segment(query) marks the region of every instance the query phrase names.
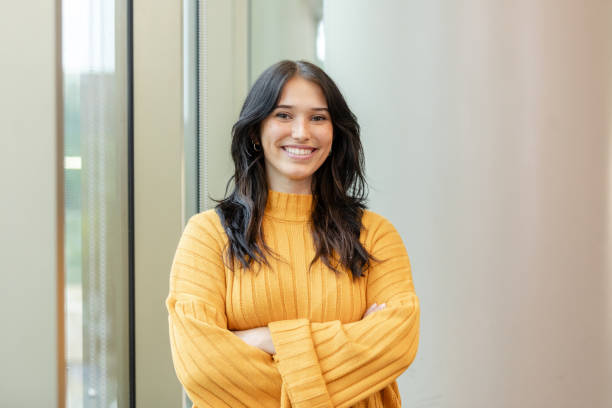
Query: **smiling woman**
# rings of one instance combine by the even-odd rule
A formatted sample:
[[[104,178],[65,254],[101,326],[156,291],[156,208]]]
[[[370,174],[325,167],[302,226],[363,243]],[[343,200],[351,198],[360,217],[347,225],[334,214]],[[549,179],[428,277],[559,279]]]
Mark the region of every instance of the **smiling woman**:
[[[333,135],[333,128],[330,117],[325,96],[319,86],[299,76],[295,76],[286,83],[280,96],[278,104],[272,113],[261,124],[261,144],[263,148],[268,186],[274,191],[283,191],[301,194],[311,194],[311,177],[328,157],[331,150]]]
[[[412,279],[410,261],[398,231],[387,219],[365,208],[366,186],[363,174],[363,156],[358,123],[333,81],[318,67],[305,61],[282,61],[267,69],[255,82],[232,129],[232,156],[235,167],[233,191],[214,208],[191,217],[179,242],[172,266],[168,300],[171,347],[177,376],[196,407],[381,407],[400,407],[400,399],[396,379],[414,361],[418,346],[420,310]]]

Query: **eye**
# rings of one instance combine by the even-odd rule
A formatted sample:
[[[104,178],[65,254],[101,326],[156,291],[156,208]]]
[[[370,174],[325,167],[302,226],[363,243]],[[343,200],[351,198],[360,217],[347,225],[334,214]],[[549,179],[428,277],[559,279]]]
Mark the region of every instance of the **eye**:
[[[277,117],[281,119],[289,119],[291,118],[290,114],[289,114],[285,112],[278,112],[274,115]]]
[[[327,117],[326,117],[322,115],[317,115],[313,117],[313,120],[316,121],[322,121],[327,120]]]

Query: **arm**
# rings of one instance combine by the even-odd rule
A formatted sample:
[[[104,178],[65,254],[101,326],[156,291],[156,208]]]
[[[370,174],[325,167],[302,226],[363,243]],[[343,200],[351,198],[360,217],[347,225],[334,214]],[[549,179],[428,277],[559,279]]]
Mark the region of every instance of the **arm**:
[[[202,213],[190,219],[179,242],[171,268],[170,291],[166,303],[169,314],[169,329],[172,355],[176,374],[189,396],[197,406],[231,407],[252,406],[277,406],[281,397],[281,378],[270,355],[255,347],[250,346],[227,329],[227,319],[225,313],[225,274],[223,266],[221,248],[213,222]]]
[[[248,344],[260,349],[271,355],[276,353],[272,339],[269,327],[265,326],[251,329],[231,331]],[[384,303],[380,305],[373,303],[364,314],[362,318],[364,318],[368,315],[382,309],[386,306]]]
[[[419,302],[414,290],[409,259],[400,236],[392,225],[385,219],[381,217],[372,228],[376,230],[368,247],[374,256],[384,261],[372,265],[369,272],[367,287],[367,304],[386,303],[385,308],[369,315],[360,321],[344,324],[337,320],[328,322],[318,323],[303,319],[270,322],[269,326],[276,351],[274,357],[294,407],[323,406],[348,407],[380,390],[398,377],[413,361],[417,352],[420,314]]]

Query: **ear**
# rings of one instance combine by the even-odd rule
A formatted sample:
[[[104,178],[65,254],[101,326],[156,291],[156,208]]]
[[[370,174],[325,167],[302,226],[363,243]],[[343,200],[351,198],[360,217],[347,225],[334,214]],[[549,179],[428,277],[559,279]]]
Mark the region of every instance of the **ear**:
[[[252,143],[255,144],[260,143],[260,138],[258,133],[253,132],[251,133],[250,133],[249,137]]]

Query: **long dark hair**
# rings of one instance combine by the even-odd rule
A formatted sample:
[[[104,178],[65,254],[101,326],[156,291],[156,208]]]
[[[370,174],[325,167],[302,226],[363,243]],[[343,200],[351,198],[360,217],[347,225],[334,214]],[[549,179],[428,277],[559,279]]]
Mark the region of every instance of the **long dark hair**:
[[[278,258],[263,240],[262,219],[268,196],[268,187],[263,153],[262,149],[255,150],[253,143],[260,142],[260,127],[262,122],[275,108],[285,83],[296,75],[317,84],[325,95],[333,127],[332,152],[312,177],[313,208],[311,229],[316,253],[310,267],[320,258],[325,265],[336,273],[340,273],[339,264],[350,270],[354,278],[360,277],[370,267],[370,259],[376,260],[359,242],[363,211],[366,207],[367,185],[364,175],[364,157],[360,137],[360,129],[356,119],[333,80],[320,68],[306,61],[292,61],[284,60],[273,65],[264,71],[251,88],[242,107],[238,121],[232,127],[231,153],[235,166],[235,172],[227,183],[225,199],[218,200],[215,209],[220,218],[228,238],[227,264],[233,271],[236,258],[245,269],[250,269],[252,262],[269,265],[266,257],[266,253]],[[227,192],[233,179],[234,189],[228,197]]]

